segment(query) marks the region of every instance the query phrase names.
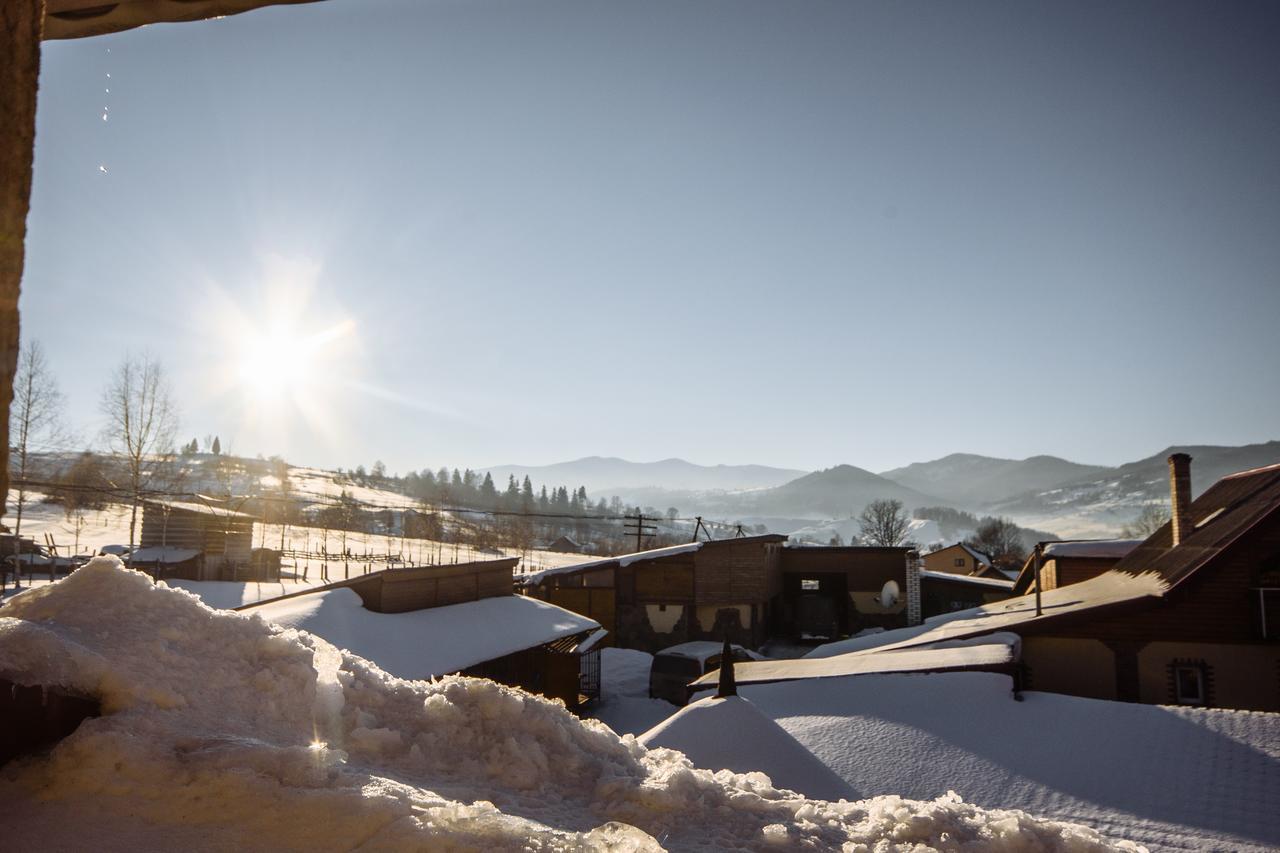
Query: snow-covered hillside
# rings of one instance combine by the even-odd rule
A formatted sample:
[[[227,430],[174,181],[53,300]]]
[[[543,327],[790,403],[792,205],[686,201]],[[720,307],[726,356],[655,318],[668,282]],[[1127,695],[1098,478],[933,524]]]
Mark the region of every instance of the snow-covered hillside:
[[[429,682],[399,680],[307,633],[281,629],[256,618],[211,610],[194,598],[102,557],[64,580],[17,596],[0,607],[0,676],[21,683],[60,687],[102,699],[102,716],[88,719],[49,752],[14,761],[0,775],[5,844],[16,849],[384,850],[401,849],[494,850],[913,850],[920,849],[1088,851],[1120,848],[1090,830],[1017,812],[976,808],[950,796],[920,803],[890,795],[857,802],[815,802],[775,788],[766,775],[696,770],[680,752],[648,749],[598,723],[577,719],[559,705],[486,680],[451,677]]]

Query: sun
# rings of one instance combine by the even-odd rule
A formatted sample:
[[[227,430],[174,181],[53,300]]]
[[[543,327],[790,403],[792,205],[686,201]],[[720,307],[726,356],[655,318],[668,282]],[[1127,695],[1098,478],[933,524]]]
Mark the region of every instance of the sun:
[[[305,392],[314,381],[316,357],[312,339],[291,329],[246,329],[241,343],[236,374],[239,383],[249,397],[259,402],[266,402],[298,392]]]

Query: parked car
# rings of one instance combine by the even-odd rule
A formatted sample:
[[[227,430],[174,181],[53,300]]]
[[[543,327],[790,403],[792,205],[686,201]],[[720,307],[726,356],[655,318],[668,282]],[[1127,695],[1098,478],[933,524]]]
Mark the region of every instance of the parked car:
[[[722,643],[711,641],[693,641],[663,649],[654,655],[650,673],[649,697],[663,699],[679,706],[687,705],[689,697],[688,684],[709,672],[719,668],[723,647]],[[760,655],[737,645],[731,645],[734,662],[765,659]]]
[[[126,545],[112,544],[114,545],[106,545],[101,547],[98,552],[98,556],[114,555],[123,558],[130,554],[132,549]]]

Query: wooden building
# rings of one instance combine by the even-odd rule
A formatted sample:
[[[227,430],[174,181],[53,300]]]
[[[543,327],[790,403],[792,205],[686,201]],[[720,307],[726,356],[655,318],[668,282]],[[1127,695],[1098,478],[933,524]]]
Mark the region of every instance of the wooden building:
[[[1219,480],[1195,501],[1190,500],[1190,456],[1176,453],[1169,458],[1173,519],[1108,569],[1095,577],[937,618],[918,629],[887,633],[875,646],[882,651],[979,636],[994,631],[1013,631],[1022,637],[1022,675],[1025,688],[1112,700],[1280,712],[1280,497],[1280,464],[1233,474]]]
[[[573,711],[600,696],[600,643],[605,634],[597,621],[512,592],[515,558],[450,565],[388,569],[239,608],[283,625],[305,629],[372,661],[395,676],[417,679],[457,674],[486,678],[562,701]]]
[[[610,632],[614,645],[651,651],[694,640],[722,640],[727,634],[733,642],[753,649],[763,642],[782,591],[781,555],[786,536],[767,535],[690,543],[546,570],[529,575],[521,581],[524,593],[595,619]]]
[[[782,597],[776,610],[776,632],[781,636],[797,639],[836,638],[851,635],[870,628],[890,629],[905,626],[912,623],[909,607],[913,595],[918,597],[919,590],[913,575],[909,583],[909,572],[915,552],[904,547],[793,545],[782,550],[781,567],[783,576]]]
[[[782,535],[770,534],[673,546],[534,573],[522,581],[525,592],[596,619],[610,631],[615,645],[654,652],[683,642],[724,639],[754,649],[773,636],[794,639],[836,638],[869,628],[890,628],[911,624],[910,605],[913,593],[918,606],[919,587],[910,581],[913,552],[907,548],[790,546]]]
[[[1119,561],[1142,544],[1142,540],[1120,539],[1102,540],[1077,540],[1042,542],[1038,544],[1041,551],[1040,580],[1042,590],[1047,590],[1070,584],[1077,583],[1099,575],[1115,566]],[[1015,589],[1019,594],[1035,591],[1035,556],[1034,552],[1027,557],[1016,579]]]
[[[1000,569],[996,568],[988,555],[961,541],[923,556],[924,570],[936,573],[945,573],[966,576],[988,577],[998,579],[1009,579]]]
[[[193,580],[227,580],[270,579],[256,577],[251,557],[255,516],[234,511],[211,501],[207,503],[156,500],[144,502],[140,546],[130,558],[130,565],[153,572],[160,578],[183,578]]]
[[[974,608],[1006,599],[1014,595],[1014,581],[1001,577],[989,577],[977,575],[963,575],[925,570],[920,572],[922,618],[927,619],[937,615]]]

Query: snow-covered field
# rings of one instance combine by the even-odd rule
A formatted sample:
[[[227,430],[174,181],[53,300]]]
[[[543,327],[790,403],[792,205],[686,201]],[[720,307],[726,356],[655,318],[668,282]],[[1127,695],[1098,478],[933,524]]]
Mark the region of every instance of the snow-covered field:
[[[870,675],[739,687],[742,695],[806,746],[863,798],[892,793],[925,801],[955,790],[966,802],[1017,809],[1091,826],[1111,836],[1134,839],[1156,850],[1262,851],[1280,849],[1280,714],[1150,706],[1031,692],[1015,701],[1009,677],[986,672],[920,675]]]
[[[330,553],[330,558],[286,558],[284,570],[315,582],[323,576],[332,581],[393,565],[421,565],[464,562],[513,556],[522,558],[516,572],[523,574],[582,562],[590,558],[583,555],[536,550],[522,551],[515,549],[480,549],[464,544],[377,534],[339,531],[296,525],[254,524],[253,546],[280,549],[282,542],[286,550],[311,554]],[[61,555],[69,555],[68,546],[77,554],[92,555],[105,545],[127,544],[129,539],[130,506],[123,504],[108,504],[104,509],[88,511],[78,532],[76,520],[67,518],[61,505],[40,502],[42,495],[29,493],[20,534],[44,545],[46,533],[51,535]],[[142,513],[140,509],[138,519],[138,534],[141,530]],[[16,492],[10,491],[10,507],[16,498]],[[388,563],[388,557],[400,557],[400,562]]]
[[[861,529],[859,518],[852,517],[816,523],[796,530],[789,534],[791,542],[822,545],[828,545],[837,534],[844,545],[857,544]],[[910,519],[906,539],[912,542],[921,549],[927,550],[934,546],[941,546],[964,538],[968,531],[964,531],[960,536],[947,539],[936,521],[925,519]]]
[[[367,850],[788,850],[921,849],[1087,851],[1119,848],[1086,828],[1007,811],[981,809],[949,796],[921,803],[890,795],[857,802],[814,802],[775,788],[765,775],[696,770],[680,752],[648,749],[596,722],[574,718],[562,706],[485,680],[452,677],[430,682],[399,680],[311,635],[273,626],[261,619],[207,608],[196,599],[101,557],[61,582],[14,597],[0,608],[0,678],[85,692],[102,700],[104,716],[89,719],[48,753],[13,761],[0,770],[4,844],[14,849]]]

